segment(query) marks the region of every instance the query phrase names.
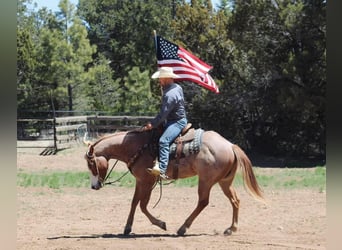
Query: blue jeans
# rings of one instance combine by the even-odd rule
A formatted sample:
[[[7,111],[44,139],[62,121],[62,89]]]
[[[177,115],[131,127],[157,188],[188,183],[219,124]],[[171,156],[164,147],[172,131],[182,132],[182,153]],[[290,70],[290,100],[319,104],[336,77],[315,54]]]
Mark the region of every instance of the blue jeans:
[[[167,169],[167,167],[169,160],[169,148],[171,144],[181,132],[181,130],[185,127],[187,123],[187,118],[183,118],[177,121],[169,122],[165,125],[165,129],[162,135],[159,140],[159,167],[161,171],[161,173],[165,173]]]

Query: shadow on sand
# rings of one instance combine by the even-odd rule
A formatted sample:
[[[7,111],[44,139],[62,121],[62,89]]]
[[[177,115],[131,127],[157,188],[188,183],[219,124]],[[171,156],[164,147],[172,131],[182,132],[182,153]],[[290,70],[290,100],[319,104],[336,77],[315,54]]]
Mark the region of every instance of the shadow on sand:
[[[213,236],[214,234],[213,235],[207,234],[185,234],[187,235],[180,236],[176,234],[131,234],[127,235],[121,234],[94,234],[92,235],[67,235],[51,237],[46,238],[49,240],[68,239],[78,239],[107,238],[125,239],[144,238],[151,238],[158,237],[169,238],[188,237],[209,236]]]

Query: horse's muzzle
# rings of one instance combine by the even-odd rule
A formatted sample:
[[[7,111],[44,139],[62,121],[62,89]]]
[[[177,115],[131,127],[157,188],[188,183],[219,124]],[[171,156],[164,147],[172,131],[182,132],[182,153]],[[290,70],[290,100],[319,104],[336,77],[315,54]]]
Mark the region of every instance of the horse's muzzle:
[[[99,180],[96,184],[97,185],[92,185],[91,188],[95,190],[99,190],[102,186],[102,184]]]

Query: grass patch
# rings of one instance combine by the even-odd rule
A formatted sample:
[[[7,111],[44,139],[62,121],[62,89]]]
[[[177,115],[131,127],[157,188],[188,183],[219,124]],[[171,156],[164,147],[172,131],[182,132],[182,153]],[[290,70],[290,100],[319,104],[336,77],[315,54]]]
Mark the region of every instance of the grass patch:
[[[198,176],[194,176],[192,177],[191,177],[183,179],[179,179],[175,181],[174,182],[173,184],[178,187],[193,187],[198,185]]]
[[[84,187],[89,186],[89,172],[53,172],[51,173],[17,173],[17,185],[24,187],[47,187],[55,189],[58,189],[62,187]]]
[[[26,187],[47,187],[55,189],[66,187],[77,187],[75,188],[84,187],[90,187],[90,175],[88,171],[83,172],[47,172],[31,173],[27,173],[19,172],[17,175],[17,186]],[[117,185],[127,187],[133,187],[135,184],[135,180],[133,176],[128,174],[115,184]],[[109,182],[122,177],[123,173],[121,172],[112,172]]]
[[[255,168],[254,171],[259,184],[262,188],[283,189],[289,189],[316,188],[322,193],[326,188],[326,167],[317,167],[313,169],[301,168],[294,168],[275,169],[269,170],[261,168]],[[17,173],[17,185],[24,187],[47,187],[57,189],[64,187],[90,187],[89,171],[85,172],[51,172],[29,173],[21,172]],[[171,184],[178,187],[195,187],[198,183],[198,177],[194,176],[186,179],[178,179]],[[134,187],[135,183],[134,177],[129,173],[115,183],[115,185],[125,187]],[[242,174],[239,170],[234,181],[234,186],[238,187],[243,185]],[[125,173],[112,171],[109,181],[113,181],[119,179]]]
[[[326,188],[326,167],[317,167],[315,168],[287,168],[277,169],[277,171],[272,171],[269,173],[262,169],[256,169],[255,173],[257,177],[258,183],[263,187],[268,187],[276,189],[293,189],[312,188],[317,189],[322,193]]]

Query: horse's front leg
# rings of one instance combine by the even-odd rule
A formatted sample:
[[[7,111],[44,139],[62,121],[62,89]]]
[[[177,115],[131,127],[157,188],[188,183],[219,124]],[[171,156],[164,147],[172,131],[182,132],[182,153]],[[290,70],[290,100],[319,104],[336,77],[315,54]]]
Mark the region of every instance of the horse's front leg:
[[[135,215],[136,208],[140,200],[139,194],[139,190],[138,185],[136,185],[135,190],[131,204],[131,207],[124,231],[124,235],[128,235],[131,231],[132,230],[132,226],[134,218],[134,213]]]
[[[148,211],[147,206],[149,202],[152,191],[152,186],[153,188],[154,183],[148,183],[144,182],[146,183],[140,183],[139,185],[140,195],[140,205],[141,211],[145,214],[152,224],[157,226],[164,230],[166,230],[166,223],[156,218]]]

